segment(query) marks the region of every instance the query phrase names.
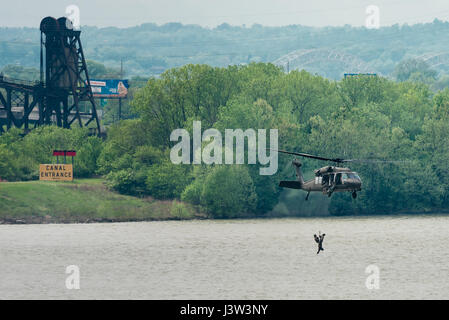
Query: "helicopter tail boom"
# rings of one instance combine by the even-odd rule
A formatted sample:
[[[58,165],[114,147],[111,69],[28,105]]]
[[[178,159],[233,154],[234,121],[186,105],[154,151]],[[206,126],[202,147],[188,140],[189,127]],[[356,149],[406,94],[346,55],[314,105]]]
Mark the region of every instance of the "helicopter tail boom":
[[[301,182],[297,181],[280,181],[279,186],[284,188],[297,189],[302,189],[302,185]]]

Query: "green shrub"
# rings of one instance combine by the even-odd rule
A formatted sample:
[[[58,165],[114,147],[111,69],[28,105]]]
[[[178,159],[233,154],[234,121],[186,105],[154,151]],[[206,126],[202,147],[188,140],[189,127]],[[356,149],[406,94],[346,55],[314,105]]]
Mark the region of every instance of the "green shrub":
[[[17,174],[17,169],[15,161],[16,159],[13,153],[9,150],[8,150],[6,145],[4,144],[0,144],[0,178],[4,180],[11,180],[16,178]]]
[[[96,172],[97,168],[97,162],[98,158],[101,153],[103,144],[101,139],[95,136],[89,136],[85,142],[79,149],[75,158],[74,173],[75,177],[87,177],[92,175]]]
[[[204,181],[200,179],[195,179],[194,181],[185,188],[181,195],[181,200],[184,201],[197,205],[201,204],[201,196],[203,188],[203,185]]]
[[[112,172],[107,175],[107,186],[123,194],[136,195],[141,195],[145,193],[146,189],[145,182],[146,176],[144,171],[135,171],[131,169],[125,169],[113,172]]]
[[[146,182],[146,189],[148,194],[158,199],[168,199],[179,198],[182,192],[185,188],[192,180],[189,167],[181,165],[177,165],[167,162],[168,163],[156,164],[151,166],[148,170]]]
[[[172,204],[170,211],[171,215],[175,218],[186,219],[192,218],[194,215],[194,211],[190,208],[184,203],[175,200]]]

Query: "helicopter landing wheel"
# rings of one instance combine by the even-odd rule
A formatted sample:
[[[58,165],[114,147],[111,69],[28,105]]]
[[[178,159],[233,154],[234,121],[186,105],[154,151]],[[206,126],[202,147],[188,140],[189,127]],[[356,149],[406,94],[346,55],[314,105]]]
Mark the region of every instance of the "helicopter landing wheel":
[[[357,194],[354,190],[354,192],[352,192],[352,198],[355,199],[357,198]]]

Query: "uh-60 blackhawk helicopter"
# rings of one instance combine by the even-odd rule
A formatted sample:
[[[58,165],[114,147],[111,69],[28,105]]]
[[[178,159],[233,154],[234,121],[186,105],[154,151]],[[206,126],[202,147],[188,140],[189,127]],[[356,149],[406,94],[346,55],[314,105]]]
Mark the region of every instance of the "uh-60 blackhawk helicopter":
[[[330,166],[323,167],[314,171],[315,175],[315,178],[304,182],[304,180],[301,169],[302,163],[295,158],[292,162],[293,167],[295,168],[297,180],[293,181],[280,181],[279,186],[284,188],[299,189],[307,191],[306,201],[308,199],[310,192],[321,192],[328,195],[329,197],[335,192],[351,192],[354,199],[357,197],[357,192],[362,190],[362,182],[357,173],[346,167]],[[392,163],[401,161],[391,161],[372,159],[352,159],[328,158],[302,153],[292,152],[280,150],[272,150],[281,153],[332,162],[336,164],[340,163],[363,162],[367,163],[386,162]]]

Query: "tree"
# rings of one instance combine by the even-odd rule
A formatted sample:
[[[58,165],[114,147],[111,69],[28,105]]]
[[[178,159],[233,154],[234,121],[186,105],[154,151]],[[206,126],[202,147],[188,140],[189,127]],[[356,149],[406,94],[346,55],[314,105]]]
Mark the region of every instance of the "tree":
[[[281,148],[285,148],[285,140],[293,144],[297,136],[297,132],[298,128],[291,121],[289,117],[284,117],[281,113],[277,114],[269,104],[264,99],[259,99],[251,104],[243,98],[231,100],[225,108],[221,109],[218,120],[214,126],[224,133],[226,129],[241,129],[244,131],[248,129],[254,130],[257,135],[259,129],[265,129],[267,134],[266,140],[268,148],[270,142],[269,137],[271,128],[278,130],[280,136]],[[257,196],[257,213],[262,214],[268,212],[276,205],[281,190],[277,186],[277,176],[264,176],[260,175],[260,165],[248,165],[248,170],[253,182]],[[286,158],[281,158],[279,167],[285,163]],[[247,151],[245,151],[245,159],[247,159]]]
[[[121,78],[120,70],[106,67],[104,64],[91,60],[87,60],[86,63],[90,78],[99,79],[117,79]]]
[[[336,86],[326,79],[320,76],[313,75],[303,70],[299,71],[294,70],[284,77],[278,82],[278,86],[276,88],[280,97],[280,104],[284,104],[288,105],[292,113],[298,120],[301,124],[307,121],[310,117],[318,112],[322,115],[329,113],[333,105],[340,103],[340,100],[337,94]]]
[[[247,169],[243,166],[218,166],[211,171],[207,176],[205,180],[201,196],[201,203],[214,218],[234,218],[247,216],[254,213],[256,208],[257,198],[252,180]]]
[[[187,65],[180,68],[168,70],[162,74],[160,79],[150,79],[145,87],[137,92],[132,103],[133,110],[139,114],[151,132],[152,144],[167,147],[171,144],[169,138],[170,134],[174,129],[187,127],[192,120],[201,119],[204,127],[212,126],[217,118],[219,108],[225,105],[229,99],[238,88],[235,82],[237,67],[221,68],[214,68],[204,65]]]
[[[419,81],[426,82],[429,80],[435,80],[437,75],[436,71],[430,68],[430,67],[425,61],[417,59],[407,59],[409,60],[404,60],[399,63],[396,67],[393,74],[398,81],[409,81],[407,80],[415,81]]]
[[[38,81],[40,78],[40,72],[38,69],[31,67],[26,67],[19,65],[6,65],[1,69],[0,73],[7,77],[14,79],[23,80],[34,81]]]

